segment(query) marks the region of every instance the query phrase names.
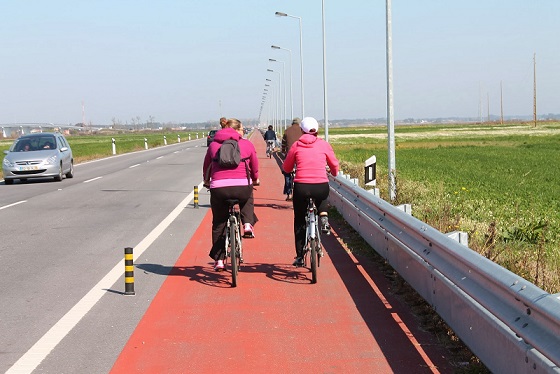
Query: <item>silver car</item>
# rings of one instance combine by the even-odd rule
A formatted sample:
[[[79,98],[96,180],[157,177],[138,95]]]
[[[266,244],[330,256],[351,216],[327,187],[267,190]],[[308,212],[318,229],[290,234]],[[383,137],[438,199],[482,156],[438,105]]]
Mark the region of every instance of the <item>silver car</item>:
[[[4,151],[5,155],[2,165],[5,185],[13,184],[15,179],[22,181],[32,178],[38,178],[53,177],[55,181],[61,181],[64,175],[68,178],[72,178],[74,174],[73,157],[71,149],[67,141],[62,134],[56,133],[38,133],[20,136],[12,145],[9,150]]]

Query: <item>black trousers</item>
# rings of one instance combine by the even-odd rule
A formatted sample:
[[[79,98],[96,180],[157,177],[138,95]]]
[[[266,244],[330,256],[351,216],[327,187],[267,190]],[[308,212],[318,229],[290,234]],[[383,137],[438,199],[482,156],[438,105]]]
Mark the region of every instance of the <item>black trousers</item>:
[[[304,243],[305,245],[306,225],[305,218],[308,198],[312,197],[314,200],[319,213],[326,212],[327,210],[327,199],[329,195],[329,185],[327,181],[326,183],[312,184],[294,183],[293,198],[294,220],[294,230],[296,253],[296,257],[302,257]]]
[[[283,194],[290,195],[292,194],[292,187],[294,176],[294,174],[293,173],[289,173],[283,172],[284,178],[285,178],[285,182],[283,192]]]
[[[213,217],[212,222],[212,247],[208,256],[215,260],[225,259],[225,231],[227,222],[229,215],[229,207],[226,200],[231,199],[238,199],[240,210],[242,223],[249,223],[254,226],[258,219],[254,213],[253,185],[235,186],[216,188],[210,189],[210,200]]]

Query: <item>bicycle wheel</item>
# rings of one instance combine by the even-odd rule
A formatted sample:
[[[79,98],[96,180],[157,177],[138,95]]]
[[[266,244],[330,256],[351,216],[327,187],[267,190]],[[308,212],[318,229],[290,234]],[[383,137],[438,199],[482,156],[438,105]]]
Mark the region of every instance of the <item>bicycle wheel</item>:
[[[230,225],[229,229],[230,243],[231,248],[230,253],[231,264],[232,282],[232,287],[236,287],[237,285],[238,272],[239,268],[238,245],[236,238],[237,223],[236,223],[234,218],[230,218]]]
[[[311,283],[313,284],[317,283],[317,276],[318,254],[318,250],[317,246],[318,244],[317,239],[310,239],[310,264],[312,275],[312,279]]]

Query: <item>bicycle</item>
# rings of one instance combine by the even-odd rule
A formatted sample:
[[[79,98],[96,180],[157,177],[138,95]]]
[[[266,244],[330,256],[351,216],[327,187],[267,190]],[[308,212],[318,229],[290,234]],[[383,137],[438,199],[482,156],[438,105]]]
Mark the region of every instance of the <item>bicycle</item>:
[[[228,199],[226,201],[229,207],[229,216],[227,221],[225,237],[225,249],[226,253],[224,263],[227,269],[227,264],[228,258],[230,258],[232,278],[232,287],[237,287],[239,271],[240,266],[243,261],[242,243],[240,211],[238,206],[239,200],[235,199]]]
[[[274,141],[272,140],[267,140],[267,143],[266,154],[268,158],[271,158],[274,151]]]
[[[306,219],[306,240],[303,249],[303,254],[304,266],[307,266],[307,257],[310,256],[310,267],[312,275],[311,283],[313,284],[317,283],[317,269],[320,265],[320,260],[324,255],[321,242],[319,226],[319,218],[317,209],[314,202],[313,198],[309,198],[308,201]]]

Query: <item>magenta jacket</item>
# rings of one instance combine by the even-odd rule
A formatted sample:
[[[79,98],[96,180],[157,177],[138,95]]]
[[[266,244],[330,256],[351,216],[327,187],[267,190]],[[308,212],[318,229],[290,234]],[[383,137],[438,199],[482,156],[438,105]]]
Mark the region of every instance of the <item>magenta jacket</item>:
[[[252,181],[258,180],[258,159],[254,145],[248,140],[242,138],[237,131],[231,128],[224,128],[216,133],[213,141],[209,146],[203,162],[203,175],[204,181],[211,180],[210,188],[216,188],[232,186],[242,186],[252,184]],[[246,162],[241,161],[237,168],[233,169],[223,169],[217,162],[212,161],[216,156],[218,150],[222,143],[229,139],[236,139],[239,143],[241,158],[248,158]],[[249,175],[250,179],[248,182],[246,167],[246,163],[249,168]]]
[[[292,172],[295,164],[297,167],[294,182],[308,184],[327,183],[328,179],[325,166],[329,166],[331,174],[337,176],[339,168],[339,163],[330,144],[314,135],[308,134],[303,134],[298,141],[293,144],[289,151],[283,164],[283,170],[287,173]]]

